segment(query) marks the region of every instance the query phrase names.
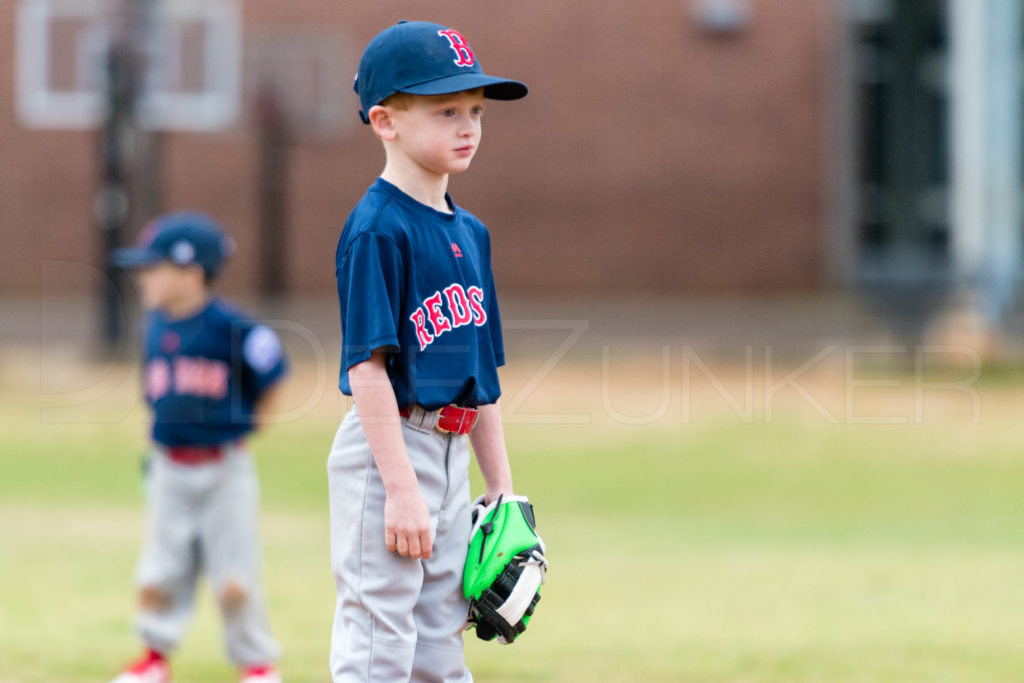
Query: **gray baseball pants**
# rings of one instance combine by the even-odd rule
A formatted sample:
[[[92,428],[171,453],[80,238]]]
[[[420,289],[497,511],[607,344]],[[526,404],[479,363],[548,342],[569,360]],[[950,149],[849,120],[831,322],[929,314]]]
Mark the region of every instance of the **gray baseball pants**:
[[[219,461],[189,466],[174,462],[159,448],[153,453],[148,484],[148,531],[135,576],[142,601],[136,627],[145,645],[164,653],[170,653],[183,637],[192,617],[196,583],[202,570],[206,572],[223,615],[225,647],[231,660],[240,667],[272,664],[279,656],[279,646],[271,635],[261,583],[261,548],[258,533],[259,490],[255,466],[249,453],[241,446],[230,446]]]
[[[400,682],[472,682],[471,673],[466,669],[461,635],[469,606],[461,590],[470,529],[469,449],[467,437],[413,429],[404,419],[402,429],[408,454],[429,510],[433,547],[430,559],[406,558],[386,549],[384,525],[385,490],[357,413],[354,407],[339,426],[328,462],[332,564],[337,590],[337,599],[330,662],[334,683]]]

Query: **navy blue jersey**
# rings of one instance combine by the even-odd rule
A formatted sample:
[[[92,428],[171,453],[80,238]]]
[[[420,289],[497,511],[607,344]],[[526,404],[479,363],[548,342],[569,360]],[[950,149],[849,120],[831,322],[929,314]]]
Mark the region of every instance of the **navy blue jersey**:
[[[286,364],[279,338],[272,329],[249,319],[221,300],[214,299],[195,315],[184,319],[169,319],[163,312],[153,311],[147,315],[144,345],[145,395],[153,410],[152,436],[156,442],[170,446],[219,444],[235,439],[253,430],[253,414],[256,403],[265,390],[286,372]]]
[[[352,395],[347,369],[369,358],[376,348],[388,352],[387,369],[400,407],[419,405],[432,410],[451,403],[473,407],[493,403],[501,396],[497,368],[505,363],[501,327],[491,265],[489,234],[482,222],[447,199],[453,214],[441,213],[413,199],[388,182],[378,178],[352,212],[342,232],[336,254],[336,265],[342,333],[342,360],[339,386],[344,394]]]

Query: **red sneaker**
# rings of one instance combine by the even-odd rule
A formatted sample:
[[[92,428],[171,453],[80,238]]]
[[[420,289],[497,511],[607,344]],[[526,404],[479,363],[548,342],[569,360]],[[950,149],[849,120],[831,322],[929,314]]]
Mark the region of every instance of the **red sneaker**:
[[[241,683],[282,683],[281,676],[274,666],[270,665],[268,666],[249,667],[243,670],[242,675]]]
[[[153,650],[147,650],[142,657],[130,665],[110,683],[171,683],[170,667],[163,655]]]

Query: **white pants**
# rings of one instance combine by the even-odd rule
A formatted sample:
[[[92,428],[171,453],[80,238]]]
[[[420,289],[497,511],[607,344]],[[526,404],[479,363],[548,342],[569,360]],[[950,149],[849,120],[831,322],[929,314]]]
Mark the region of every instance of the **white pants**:
[[[473,680],[465,664],[461,634],[469,606],[461,590],[470,529],[469,451],[467,437],[414,430],[403,420],[403,434],[408,454],[430,513],[432,552],[430,559],[406,558],[386,549],[384,526],[385,490],[354,407],[339,427],[328,462],[332,556],[337,595],[330,664],[334,682],[352,683],[413,681],[420,682],[469,682]]]
[[[159,597],[149,599],[163,604],[143,604],[136,621],[139,634],[147,646],[167,654],[181,641],[192,618],[195,588],[201,571],[206,571],[223,614],[225,647],[231,660],[240,667],[271,664],[280,656],[279,648],[270,631],[261,584],[261,550],[258,533],[258,482],[254,464],[247,450],[231,446],[219,461],[196,465],[175,464],[160,448],[152,455],[148,489],[148,532],[138,565],[136,579],[140,592],[156,592]]]

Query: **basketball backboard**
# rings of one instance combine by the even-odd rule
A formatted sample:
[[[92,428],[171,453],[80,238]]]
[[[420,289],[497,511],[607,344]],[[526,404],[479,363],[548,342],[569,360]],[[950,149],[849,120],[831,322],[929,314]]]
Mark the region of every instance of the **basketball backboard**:
[[[234,124],[239,114],[241,94],[241,17],[237,0],[145,0],[152,9],[143,44],[146,65],[138,105],[138,120],[146,129],[214,131]],[[89,129],[101,125],[105,112],[105,81],[104,56],[110,44],[118,7],[125,7],[125,0],[20,0],[17,30],[17,113],[22,124],[33,129]]]

